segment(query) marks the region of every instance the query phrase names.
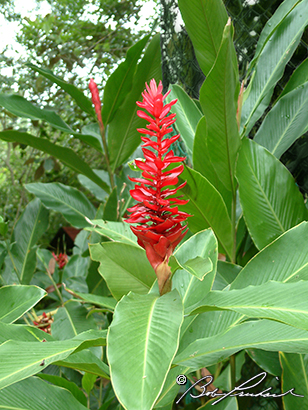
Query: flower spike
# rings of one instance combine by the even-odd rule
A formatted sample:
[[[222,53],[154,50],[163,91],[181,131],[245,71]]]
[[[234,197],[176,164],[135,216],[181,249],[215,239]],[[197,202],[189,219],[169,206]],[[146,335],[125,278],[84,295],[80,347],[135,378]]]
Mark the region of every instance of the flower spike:
[[[138,239],[138,244],[146,250],[146,255],[156,274],[158,279],[159,290],[161,295],[171,290],[171,270],[168,264],[169,259],[175,248],[188,231],[187,226],[182,224],[190,215],[185,212],[178,210],[178,205],[184,205],[189,201],[173,197],[169,197],[185,186],[186,182],[172,189],[166,187],[178,184],[178,177],[185,167],[181,164],[172,169],[168,170],[170,164],[185,161],[184,157],[176,157],[169,146],[179,138],[179,134],[168,138],[167,134],[173,131],[171,126],[175,121],[175,114],[169,114],[171,108],[178,100],[174,100],[165,105],[164,101],[169,92],[163,96],[162,92],[163,88],[161,80],[158,85],[153,78],[142,94],[143,102],[137,102],[138,107],[145,109],[147,113],[138,109],[137,115],[150,123],[146,127],[136,130],[144,135],[140,138],[143,142],[142,149],[146,161],[135,160],[136,165],[142,170],[142,178],[129,178],[136,183],[134,190],[129,191],[131,195],[138,203],[127,210],[132,213],[126,222],[139,225],[131,226],[131,229]]]

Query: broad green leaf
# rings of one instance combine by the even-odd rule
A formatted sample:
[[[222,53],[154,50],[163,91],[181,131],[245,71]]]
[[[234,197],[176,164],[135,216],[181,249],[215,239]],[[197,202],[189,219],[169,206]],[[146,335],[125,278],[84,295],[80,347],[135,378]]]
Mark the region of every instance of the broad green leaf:
[[[106,201],[104,205],[102,218],[105,220],[112,221],[117,221],[118,219],[118,202],[117,191],[117,187],[114,187]]]
[[[171,112],[176,113],[176,121],[175,125],[182,138],[184,142],[189,156],[192,161],[192,156],[194,143],[194,139],[197,125],[202,116],[201,112],[194,101],[190,98],[180,86],[173,84],[175,85],[171,85],[171,91],[167,98],[168,103],[176,98],[178,100],[176,104],[171,107]]]
[[[94,109],[93,109],[91,101],[84,95],[82,91],[72,84],[67,83],[62,79],[54,74],[51,70],[39,67],[31,63],[27,63],[26,65],[43,76],[59,86],[71,96],[82,110],[95,117]]]
[[[222,1],[220,0],[179,0],[179,7],[189,36],[193,44],[196,56],[201,69],[206,76],[212,67],[217,57],[218,51],[220,46],[224,28],[228,18],[226,10]]]
[[[244,139],[242,145],[239,156],[237,166],[237,177],[239,184],[239,195],[245,221],[251,237],[259,250],[267,245],[287,230],[304,220],[307,216],[307,210],[302,196],[298,189],[292,176],[282,163],[265,149],[253,141],[248,139]]]
[[[187,185],[178,192],[182,193],[189,200],[188,204],[181,206],[181,211],[182,210],[194,216],[188,218],[188,223],[190,230],[194,233],[207,228],[211,226],[217,238],[227,255],[231,258],[232,250],[232,244],[231,221],[225,204],[221,196],[211,183],[199,173],[187,167],[185,167],[183,172],[180,177],[180,182],[187,181]]]
[[[87,309],[78,302],[72,302],[68,301],[63,307],[58,308],[57,312],[54,316],[54,321],[51,327],[52,331],[52,335],[55,339],[60,340],[64,340],[72,338],[80,333],[84,332],[88,330],[96,328],[96,324],[92,316],[87,317],[88,313]]]
[[[308,256],[306,250],[306,240],[308,240],[308,223],[304,222],[286,232],[272,243],[266,247],[248,262],[231,285],[231,289],[241,289],[251,285],[256,286],[271,280],[284,283],[289,282],[297,282],[301,280],[308,281]]]
[[[288,82],[279,96],[279,100],[280,99],[285,95],[290,92],[303,85],[308,81],[308,58],[307,58],[295,69],[293,73]]]
[[[205,296],[211,289],[214,279],[216,270],[218,253],[218,246],[217,241],[211,229],[209,229],[197,233],[191,237],[178,248],[174,254],[174,256],[183,270],[177,271],[173,278],[173,286],[176,287],[181,296],[185,310],[190,306],[195,304]],[[196,257],[201,257],[204,261],[208,259],[211,263],[211,268],[202,279],[201,282],[199,277],[191,274],[187,268],[189,261],[195,260]]]
[[[73,339],[58,341],[48,341],[44,343],[40,342],[27,342],[11,340],[0,345],[0,358],[1,362],[0,373],[0,389],[40,372],[50,364],[56,361],[62,360],[68,357],[71,353],[94,346],[101,346],[105,345],[106,331],[90,331],[79,335]]]
[[[38,138],[26,133],[17,131],[2,131],[0,134],[0,139],[10,142],[16,142],[28,145],[36,149],[40,150],[49,154],[60,160],[64,164],[74,171],[82,174],[88,177],[92,181],[108,192],[109,192],[109,188],[107,184],[99,178],[85,162],[72,150],[66,147],[62,147],[52,143],[47,140],[43,138]]]
[[[161,392],[159,397],[156,402],[154,407],[155,409],[159,408],[160,410],[164,410],[165,406],[171,403],[172,405],[180,387],[176,382],[176,379],[179,374],[185,374],[189,373],[189,367],[176,366],[171,368],[168,373],[165,381],[163,389]],[[172,406],[171,409],[172,410]]]
[[[242,268],[241,266],[233,264],[232,263],[219,260],[217,264],[217,270],[214,283],[213,284],[212,290],[222,290],[232,283],[233,282],[241,270]]]
[[[129,48],[126,55],[125,61],[121,63],[108,79],[105,86],[104,90],[102,114],[103,122],[105,126],[111,122],[117,110],[123,102],[127,94],[131,91],[134,73],[135,73],[137,63],[144,48],[149,39],[149,35],[147,35],[136,43],[136,44]]]
[[[60,212],[74,227],[82,228],[90,225],[85,218],[93,219],[95,216],[95,209],[93,206],[83,193],[72,187],[57,183],[32,183],[25,186],[27,190],[39,198],[47,208]]]
[[[3,322],[5,321],[0,321],[0,345],[8,340],[27,341],[41,341],[45,339],[49,341],[54,339],[48,334],[36,327],[17,324],[10,324]]]
[[[106,307],[107,309],[114,310],[115,307],[117,302],[114,298],[110,297],[101,296],[92,294],[88,294],[76,292],[70,291],[72,290],[65,288],[71,293],[72,293],[79,298],[84,302],[102,307]]]
[[[135,246],[122,243],[110,242],[101,244],[90,244],[90,254],[92,260],[100,262],[99,272],[105,280],[110,291],[115,299],[118,300],[130,291],[143,294],[147,294],[156,278],[155,273],[147,258],[144,250]]]
[[[220,362],[231,355],[245,348],[255,348],[272,351],[283,351],[287,353],[308,353],[308,332],[302,329],[298,329],[279,322],[263,319],[265,320],[250,321],[231,327],[226,331],[211,337],[198,339],[193,342],[185,349],[175,357],[174,363],[178,365],[183,365],[191,367],[192,371],[207,366]]]
[[[183,317],[183,309],[180,294],[175,290],[162,296],[152,294],[142,295],[131,293],[123,298],[116,307],[113,320],[108,332],[108,343],[107,354],[110,367],[113,388],[120,402],[127,409],[136,409],[151,410],[161,391],[169,369],[177,349],[179,341],[179,333]]]
[[[246,351],[250,357],[260,368],[273,375],[279,377],[281,376],[281,370],[282,372],[281,366],[279,362],[279,353],[277,352],[270,352],[258,349],[247,349]]]
[[[65,359],[54,363],[55,365],[75,369],[81,371],[86,372],[100,376],[106,379],[109,379],[109,370],[108,366],[89,349],[85,349],[79,352],[74,353]]]
[[[85,229],[89,231],[94,231],[98,233],[103,236],[105,236],[110,239],[110,240],[129,244],[138,247],[136,236],[132,232],[128,224],[123,222],[117,222],[107,221],[96,219],[98,220],[91,220],[91,224],[95,226]]]
[[[59,387],[63,387],[64,389],[69,390],[76,399],[82,404],[86,407],[87,405],[87,400],[85,395],[78,387],[75,383],[68,380],[66,378],[53,375],[50,375],[45,373],[41,373],[37,376],[42,379],[47,381],[54,385]],[[33,377],[32,379],[29,380],[33,380]]]
[[[281,98],[268,114],[265,118],[255,136],[254,141],[268,149],[275,157],[280,158],[283,153],[300,137],[303,135],[308,125],[307,113],[308,95],[308,81],[301,86],[291,91]]]
[[[104,202],[108,196],[110,192],[109,181],[109,177],[107,172],[103,170],[97,170],[93,169],[93,171],[100,179],[106,183],[106,185],[105,189],[103,189],[87,177],[85,175],[79,174],[78,177],[79,182],[96,197],[99,201]]]
[[[257,318],[262,318],[276,320],[290,325],[296,327],[308,330],[308,302],[305,296],[308,291],[308,281],[301,281],[293,283],[280,283],[271,281],[258,286],[248,286],[243,289],[224,291],[213,291],[209,293],[197,304],[189,309],[192,315],[206,311],[225,309],[228,310],[233,310],[248,317]]]
[[[135,129],[142,128],[146,121],[138,117],[136,113],[138,108],[136,104],[141,98],[141,94],[145,88],[145,82],[149,83],[153,77],[156,81],[160,80],[162,75],[161,70],[161,62],[160,37],[158,34],[153,37],[146,50],[142,61],[138,64],[134,78],[131,92],[126,97],[124,101],[115,114],[108,128],[108,147],[110,158],[110,163],[113,171],[125,162],[130,157],[141,142],[140,135]]]
[[[234,177],[236,160],[241,141],[238,131],[238,127],[236,118],[237,106],[237,101],[239,90],[238,72],[236,55],[233,43],[233,30],[230,19],[224,29],[222,41],[217,57],[213,66],[202,86],[200,92],[200,101],[204,114],[206,120],[208,153],[210,159],[218,177],[227,189],[235,194],[235,184]]]
[[[240,323],[245,317],[245,316],[233,311],[212,311],[199,314],[192,317],[186,317],[182,326],[180,344],[178,351],[180,352],[184,350],[198,339],[203,339],[212,337],[216,335],[225,333],[231,328]],[[185,328],[185,323],[187,325]]]
[[[259,119],[270,102],[273,91],[276,84],[282,76],[286,65],[292,56],[298,45],[301,37],[305,28],[308,23],[308,0],[302,0],[291,11],[273,33],[271,37],[267,42],[261,52],[255,67],[248,87],[246,92],[247,98],[243,95],[245,100],[242,109],[242,120],[243,134],[247,135],[257,120]]]
[[[12,262],[21,284],[29,284],[33,276],[36,266],[36,250],[34,246],[43,234],[47,231],[49,220],[49,212],[43,205],[40,200],[36,198],[28,204],[24,211],[18,220],[13,232],[12,239],[12,246],[10,254],[11,254]]]
[[[219,402],[218,401],[220,397],[218,396],[217,398],[207,401],[206,404],[198,408],[197,410],[199,410],[203,409],[208,410],[213,408],[212,405],[215,405],[215,410],[239,410],[237,398],[235,397],[228,397],[225,399]],[[217,404],[214,403],[217,402]],[[215,386],[216,388],[216,383]]]
[[[82,381],[82,385],[83,389],[88,393],[86,394],[90,394],[90,393],[94,386],[94,384],[97,378],[97,376],[90,373],[85,373],[83,376]]]
[[[294,394],[303,397],[297,397],[292,394],[287,395],[282,398],[283,404],[285,410],[292,410],[296,408],[299,408],[304,410],[308,410],[307,396],[308,398],[308,380],[307,376],[308,372],[308,355],[279,352],[279,355],[282,368],[282,392],[286,392],[290,390],[290,389],[294,389]]]
[[[48,383],[36,377],[32,377],[19,382],[2,390],[0,394],[0,409],[9,410],[7,409],[18,410],[85,410],[87,409],[86,405],[81,404],[70,391],[65,388],[58,387]]]
[[[4,323],[11,323],[15,321],[39,302],[47,293],[42,289],[35,286],[13,285],[11,286],[4,286],[0,288],[0,321]]]
[[[273,34],[292,10],[301,0],[284,0],[279,6],[273,15],[266,23],[260,35],[253,60],[249,63],[248,74],[251,70],[255,65],[255,64],[264,48],[264,47],[270,39]]]
[[[79,137],[78,138],[91,145],[99,151],[103,153],[104,149],[101,135],[98,123],[97,122],[95,123],[91,123],[86,125],[82,127],[81,132],[81,134],[75,134]]]
[[[218,176],[215,168],[212,163],[210,159],[209,150],[209,146],[207,141],[208,137],[205,117],[202,117],[198,124],[194,141],[193,154],[193,158],[194,170],[197,171],[207,179],[216,189],[221,195],[226,205],[229,215],[231,215],[232,193],[225,187],[221,181]]]

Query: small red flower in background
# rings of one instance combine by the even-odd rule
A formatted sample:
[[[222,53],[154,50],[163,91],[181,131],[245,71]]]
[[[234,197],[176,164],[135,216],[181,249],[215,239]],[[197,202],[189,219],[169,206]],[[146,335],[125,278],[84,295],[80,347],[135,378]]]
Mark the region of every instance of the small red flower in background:
[[[150,115],[140,110],[136,114],[149,122],[146,129],[138,129],[139,133],[149,135],[140,138],[144,142],[142,146],[145,162],[135,159],[135,163],[142,171],[142,178],[128,178],[132,181],[137,183],[134,189],[130,191],[131,197],[140,202],[127,210],[132,213],[126,222],[140,224],[136,226],[131,226],[131,230],[138,238],[138,242],[146,251],[147,257],[155,271],[158,278],[160,294],[168,292],[171,288],[170,276],[171,272],[168,262],[172,252],[188,231],[187,225],[182,226],[182,222],[190,215],[178,210],[178,205],[184,205],[189,201],[172,197],[177,191],[185,186],[186,182],[175,188],[170,189],[165,187],[178,184],[178,177],[185,167],[181,164],[172,169],[168,170],[170,164],[184,161],[185,158],[175,156],[172,150],[168,152],[169,148],[181,135],[176,135],[169,138],[163,138],[173,130],[171,126],[175,121],[176,114],[168,115],[172,106],[178,101],[176,99],[165,105],[164,101],[169,92],[163,96],[162,91],[163,87],[161,81],[158,86],[153,78],[149,87],[146,83],[146,90],[142,93],[143,102],[136,102],[138,106],[148,111]],[[145,148],[150,146],[154,151]],[[150,138],[155,136],[156,140]]]
[[[58,255],[57,255],[53,252],[52,254],[54,258],[58,264],[58,265],[61,270],[68,262],[68,257],[65,253],[61,253]]]
[[[33,321],[34,326],[35,326],[47,333],[51,334],[51,324],[53,323],[53,319],[50,313],[46,314],[44,311],[42,315],[37,317],[37,321]]]

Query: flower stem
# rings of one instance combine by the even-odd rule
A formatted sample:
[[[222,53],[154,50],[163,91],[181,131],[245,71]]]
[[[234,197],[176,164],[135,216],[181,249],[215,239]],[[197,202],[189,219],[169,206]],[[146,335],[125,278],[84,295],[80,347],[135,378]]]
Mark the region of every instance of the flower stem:
[[[102,124],[99,123],[100,131],[102,139],[104,150],[105,158],[107,169],[109,176],[111,187],[112,190],[115,186],[114,180],[114,176],[110,166],[107,143],[105,135],[105,132],[103,127]]]

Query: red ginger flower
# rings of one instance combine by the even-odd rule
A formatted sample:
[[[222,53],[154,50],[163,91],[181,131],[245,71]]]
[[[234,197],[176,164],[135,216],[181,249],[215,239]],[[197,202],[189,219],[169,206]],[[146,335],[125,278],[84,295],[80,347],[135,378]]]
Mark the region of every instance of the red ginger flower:
[[[58,255],[57,255],[53,252],[52,254],[57,263],[58,263],[59,269],[62,269],[68,262],[68,257],[65,253],[61,253]]]
[[[89,84],[89,88],[91,93],[92,99],[92,101],[94,105],[97,118],[100,128],[103,129],[103,125],[101,111],[101,102],[97,85],[94,81],[93,78],[91,78]]]
[[[165,187],[178,184],[178,177],[185,167],[181,164],[170,170],[166,170],[170,164],[184,161],[185,158],[175,156],[173,152],[168,150],[172,143],[176,141],[181,135],[177,135],[163,139],[168,133],[173,131],[171,126],[175,121],[176,114],[168,115],[172,106],[178,101],[176,99],[165,105],[164,100],[170,91],[163,96],[162,91],[163,87],[161,81],[158,86],[153,78],[150,83],[150,88],[146,83],[146,90],[142,93],[143,102],[136,102],[138,106],[148,111],[149,115],[139,109],[136,114],[149,122],[146,129],[137,129],[141,134],[145,134],[150,137],[140,137],[144,144],[142,145],[145,161],[135,160],[135,164],[142,170],[142,178],[128,178],[132,181],[137,183],[134,189],[130,191],[131,197],[140,202],[128,210],[132,213],[126,222],[140,224],[136,226],[131,226],[131,230],[138,238],[138,244],[146,250],[147,257],[157,275],[160,294],[168,292],[171,288],[171,272],[168,261],[175,248],[187,232],[187,225],[182,226],[181,222],[185,221],[189,214],[178,210],[178,205],[185,204],[189,201],[172,197],[177,191],[185,186],[186,182],[175,188],[171,189]],[[145,147],[151,147],[154,151],[148,149]],[[156,140],[150,138],[155,136]]]

